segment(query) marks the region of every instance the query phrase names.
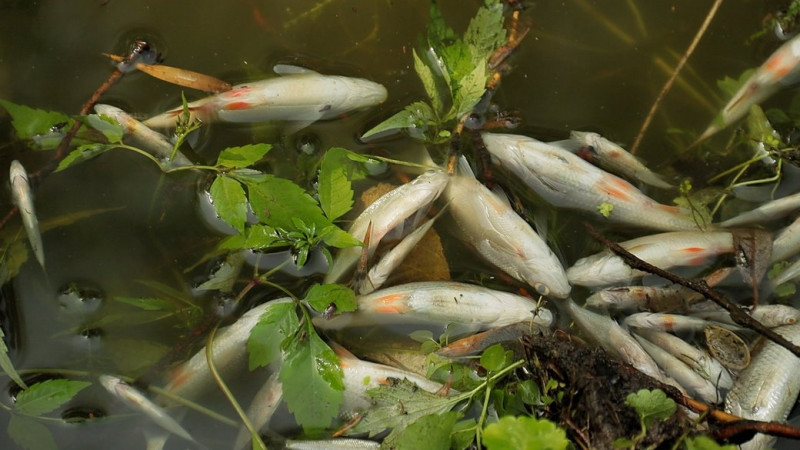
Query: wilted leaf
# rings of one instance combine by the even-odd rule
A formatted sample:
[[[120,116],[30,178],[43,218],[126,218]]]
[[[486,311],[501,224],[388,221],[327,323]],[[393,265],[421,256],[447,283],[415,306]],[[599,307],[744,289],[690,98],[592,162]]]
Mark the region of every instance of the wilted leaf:
[[[569,444],[565,431],[549,420],[530,417],[521,417],[505,416],[498,421],[487,426],[484,431],[483,442],[488,450],[562,450],[567,448]]]
[[[13,407],[13,412],[35,417],[52,411],[58,408],[70,400],[79,392],[90,385],[90,382],[78,381],[63,379],[50,379],[33,385],[17,394],[16,402]]]

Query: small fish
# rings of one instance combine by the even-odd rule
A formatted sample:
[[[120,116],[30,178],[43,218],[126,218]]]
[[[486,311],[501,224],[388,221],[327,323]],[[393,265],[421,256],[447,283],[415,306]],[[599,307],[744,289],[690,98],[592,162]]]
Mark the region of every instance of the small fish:
[[[155,424],[168,431],[184,439],[194,442],[194,440],[190,434],[162,408],[149,399],[136,389],[126,383],[118,378],[106,374],[98,376],[100,383],[105,389],[132,409],[136,410],[143,413],[151,419]]]
[[[593,165],[567,150],[522,135],[483,133],[482,138],[494,162],[516,175],[541,197],[554,206],[580,210],[590,213],[603,220],[640,227],[666,231],[679,230],[695,230],[699,228],[694,218],[683,209],[659,203],[648,197],[628,182]]]
[[[291,302],[289,298],[276,299],[258,306],[248,311],[235,322],[218,333],[213,341],[213,363],[223,377],[238,367],[245,365],[247,357],[246,344],[252,330],[266,310],[276,305]],[[188,398],[196,398],[202,391],[216,385],[208,367],[205,346],[190,359],[174,369],[169,375],[169,381],[164,389],[172,394]]]
[[[290,450],[337,450],[360,449],[379,449],[381,445],[377,442],[363,439],[345,438],[336,438],[338,439],[315,440],[287,440],[284,448]]]
[[[774,304],[770,305],[760,305],[749,310],[748,314],[754,319],[769,328],[774,328],[780,326],[793,324],[800,321],[800,310],[787,305]],[[737,325],[731,317],[729,312],[725,310],[718,310],[716,311],[692,312],[691,315],[703,319],[733,325]]]
[[[743,370],[725,400],[725,411],[744,418],[762,421],[784,421],[797,400],[800,389],[800,359],[779,344],[760,338],[758,343],[754,346],[752,360],[749,366]],[[772,447],[775,438],[767,435],[759,434],[751,440],[743,444],[739,448],[752,450]],[[776,332],[796,345],[800,345],[800,323],[776,328]]]
[[[387,193],[371,204],[354,220],[348,231],[354,238],[364,241],[366,237],[366,233],[371,223],[371,232],[366,255],[371,257],[382,238],[389,232],[405,222],[411,216],[425,212],[430,204],[439,197],[447,185],[449,177],[444,171],[437,169],[427,171],[410,182],[402,185]],[[340,250],[337,254],[325,278],[325,283],[334,283],[340,281],[355,265],[362,253],[362,247],[351,247]]]
[[[696,143],[703,141],[743,117],[749,110],[752,105],[760,103],[779,90],[781,86],[795,81],[798,65],[800,65],[800,34],[785,43],[774,52],[770,56],[744,83],[714,121],[698,139]]]
[[[690,304],[700,301],[704,298],[702,295],[682,286],[676,285],[668,286],[622,286],[605,288],[592,294],[586,299],[585,306],[597,309],[619,311],[639,311],[662,312],[685,311]]]
[[[788,226],[777,232],[773,240],[771,261],[776,262],[785,260],[800,252],[800,216]]]
[[[95,104],[94,109],[98,115],[106,116],[114,120],[122,127],[124,135],[131,139],[133,145],[141,146],[141,147],[152,152],[158,157],[167,162],[170,167],[183,167],[192,165],[191,161],[179,151],[177,151],[173,160],[169,160],[172,156],[173,146],[165,136],[149,128],[145,125],[138,121],[122,110],[113,106],[102,104]]]
[[[44,268],[45,261],[41,236],[37,216],[34,207],[32,194],[27,173],[25,169],[19,161],[13,160],[11,163],[9,174],[12,193],[12,201],[18,207],[29,242],[36,258],[41,267]]]
[[[666,270],[678,266],[695,266],[707,262],[710,258],[735,251],[732,233],[725,231],[680,231],[650,235],[623,242],[619,245],[637,257],[649,263]],[[620,282],[626,282],[646,275],[646,273],[631,268],[622,259],[608,250],[579,259],[573,266],[567,269],[567,275],[571,284],[586,286],[600,286]]]
[[[683,333],[696,332],[700,332],[710,325],[716,325],[727,328],[737,329],[741,329],[741,326],[708,321],[701,318],[677,314],[661,313],[652,313],[645,312],[632,314],[626,317],[624,321],[627,326],[636,329],[648,329]]]
[[[323,75],[305,68],[287,65],[275,65],[274,70],[278,77],[236,85],[231,90],[187,104],[192,116],[206,122],[216,121],[242,123],[253,123],[269,121],[296,121],[299,129],[318,120],[334,118],[344,113],[369,107],[382,103],[387,98],[387,91],[382,85],[364,79],[330,75]],[[158,128],[166,128],[175,126],[176,121],[183,111],[184,107],[180,106],[144,121],[147,126]]]
[[[279,371],[274,371],[267,379],[260,389],[253,395],[250,405],[246,411],[246,415],[254,429],[257,431],[261,430],[270,420],[281,403],[283,396],[282,384],[279,378]],[[244,448],[251,440],[250,434],[246,427],[242,427],[238,435],[233,448],[238,449]]]
[[[541,295],[548,295],[558,298],[567,298],[571,289],[561,262],[539,234],[511,208],[507,198],[499,193],[488,189],[474,177],[463,157],[459,162],[460,174],[453,176],[444,194],[449,205],[449,212],[454,219],[460,232],[459,237],[474,247],[477,252],[487,261],[496,266],[512,277],[531,286]]]
[[[794,211],[800,209],[800,193],[796,193],[765,203],[758,207],[716,224],[722,227],[735,227],[749,225],[760,224],[781,218]]]
[[[352,313],[344,313],[329,320],[315,320],[314,324],[326,329],[386,323],[401,323],[412,324],[425,323],[442,324],[455,323],[476,329],[484,329],[502,326],[528,320],[539,326],[548,327],[552,324],[553,316],[549,310],[540,306],[530,298],[465,283],[440,281],[433,282],[417,282],[395,286],[357,297],[357,310]]]
[[[592,132],[572,131],[569,138],[579,144],[578,155],[591,162],[596,162],[605,169],[630,179],[636,180],[649,185],[660,188],[672,188],[670,184],[664,181],[655,173],[648,168],[637,158],[618,145],[598,134]]]

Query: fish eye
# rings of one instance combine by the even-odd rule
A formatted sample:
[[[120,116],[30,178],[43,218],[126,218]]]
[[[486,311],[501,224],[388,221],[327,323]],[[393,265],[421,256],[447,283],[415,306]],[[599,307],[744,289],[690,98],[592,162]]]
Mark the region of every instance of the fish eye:
[[[594,155],[598,154],[597,153],[596,147],[593,145],[588,145],[587,148],[588,152]]]
[[[793,324],[797,322],[797,319],[795,318],[789,318],[786,320],[786,324]]]
[[[547,286],[542,283],[535,283],[533,287],[534,287],[538,294],[545,296],[550,294],[550,290]]]

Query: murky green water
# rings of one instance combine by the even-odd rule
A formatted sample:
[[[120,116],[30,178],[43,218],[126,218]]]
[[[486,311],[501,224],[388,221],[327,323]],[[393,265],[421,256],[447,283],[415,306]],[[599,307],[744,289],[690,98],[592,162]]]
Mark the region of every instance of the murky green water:
[[[414,73],[410,54],[428,19],[428,1],[167,1],[14,1],[0,1],[0,98],[42,109],[75,113],[112,70],[102,52],[124,53],[132,38],[147,38],[163,52],[166,64],[210,74],[234,83],[263,78],[277,62],[304,65],[321,72],[363,77],[386,85],[390,98],[381,106],[334,121],[315,124],[302,132],[318,137],[322,150],[336,145],[363,152],[381,151],[400,159],[418,144],[402,138],[370,147],[358,143],[356,136],[412,101],[424,98],[424,92]],[[176,345],[187,332],[181,325],[211,310],[217,299],[191,289],[209,273],[210,263],[186,272],[212,249],[221,237],[204,223],[197,211],[198,178],[191,173],[163,177],[151,161],[117,150],[35,184],[36,204],[42,224],[81,210],[114,209],[44,233],[47,274],[31,259],[2,293],[3,328],[10,337],[11,355],[18,368],[139,374],[154,355]],[[506,76],[494,100],[504,108],[518,111],[525,122],[517,131],[543,139],[563,139],[571,129],[595,129],[614,141],[630,144],[664,81],[696,31],[710,5],[694,0],[666,1],[541,1],[531,5],[523,15],[533,28],[512,60],[513,70]],[[667,97],[642,145],[641,157],[675,179],[705,174],[705,168],[680,160],[666,137],[668,127],[702,131],[723,103],[715,80],[757,65],[778,45],[772,37],[744,44],[774,3],[739,0],[725,3],[685,70],[685,76]],[[212,161],[224,146],[266,141],[280,144],[271,163],[279,175],[293,177],[295,136],[282,137],[278,126],[215,125],[204,131],[195,148],[200,160]],[[142,448],[141,420],[117,415],[111,420],[68,426],[47,424],[63,448]],[[102,98],[144,118],[179,103],[181,89],[135,72],[118,83]],[[163,318],[133,310],[112,298],[157,296],[153,281],[169,287],[200,308]],[[555,211],[559,234],[556,240],[568,265],[586,251],[579,215]],[[211,448],[228,448],[237,430],[190,412],[183,423]],[[34,153],[9,141],[10,127],[0,112],[0,168],[18,158],[32,171],[43,165],[51,153]],[[69,407],[93,408],[111,415],[126,414],[101,388],[83,392]],[[73,310],[59,303],[59,292],[71,284],[99,292],[100,304]],[[481,2],[439,1],[447,21],[460,30]],[[230,418],[235,415],[221,396],[216,394],[200,401]],[[241,379],[231,380],[241,398],[246,398],[258,384]],[[12,445],[5,433],[8,415],[0,410],[0,448]],[[462,259],[452,265],[457,274],[483,265]],[[302,294],[301,282],[286,276],[279,278]],[[0,212],[10,209],[10,197],[0,199]],[[168,448],[184,448],[183,443],[171,438]],[[20,226],[16,216],[5,226],[10,230]],[[255,297],[274,296],[273,292],[262,290]],[[653,195],[669,201],[674,193]],[[778,106],[787,96],[770,101]],[[634,235],[618,229],[619,236]]]

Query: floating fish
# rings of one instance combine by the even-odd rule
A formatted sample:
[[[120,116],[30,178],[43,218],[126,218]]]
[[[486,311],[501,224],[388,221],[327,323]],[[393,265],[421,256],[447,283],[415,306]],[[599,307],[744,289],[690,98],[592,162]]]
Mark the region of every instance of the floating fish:
[[[167,162],[170,167],[183,167],[192,165],[192,162],[179,151],[176,152],[174,158],[172,158],[173,148],[173,144],[169,142],[166,136],[151,129],[142,123],[138,121],[122,110],[114,106],[102,104],[96,104],[93,109],[100,115],[106,116],[114,120],[122,127],[124,135],[128,137],[133,145],[142,147],[143,149],[151,151],[156,156]]]
[[[672,285],[668,286],[622,286],[606,288],[592,294],[586,299],[585,306],[604,310],[623,311],[641,311],[662,312],[683,311],[687,309],[690,304],[704,299],[702,295],[680,285]]]
[[[762,421],[784,421],[797,400],[800,389],[800,359],[779,344],[761,338],[754,347],[752,360],[750,364],[740,375],[725,400],[725,411],[743,418]],[[750,450],[768,448],[774,443],[775,438],[767,435],[757,434],[752,440],[742,444],[740,448]],[[774,331],[796,345],[800,345],[800,323],[776,328]]]
[[[252,397],[251,403],[246,412],[246,415],[254,430],[259,431],[268,423],[280,405],[283,398],[283,387],[279,377],[279,371],[275,371],[270,375],[262,386]],[[233,446],[234,449],[243,449],[251,440],[250,433],[246,427],[242,427]]]
[[[661,204],[648,197],[630,183],[591,164],[567,150],[521,135],[482,133],[483,140],[494,161],[520,178],[541,197],[554,206],[586,211],[603,220],[659,230],[695,230],[700,228],[692,216],[679,207]]]
[[[371,223],[371,231],[367,253],[368,257],[372,255],[383,237],[415,214],[423,214],[427,211],[427,207],[442,193],[450,178],[444,171],[436,169],[427,171],[410,182],[402,185],[387,193],[371,204],[355,219],[348,231],[355,239],[365,241],[367,231]],[[340,281],[355,265],[362,253],[362,247],[351,247],[340,250],[337,254],[325,279],[325,283],[334,283]]]
[[[571,289],[561,262],[539,234],[513,210],[505,196],[488,189],[474,177],[465,160],[459,162],[460,174],[453,176],[445,192],[450,214],[454,218],[460,232],[460,237],[473,247],[486,260],[514,278],[531,286],[541,295],[548,295],[558,298],[567,298]]]
[[[755,320],[759,322],[766,327],[770,328],[797,323],[800,319],[800,310],[787,305],[773,304],[771,305],[760,305],[753,308],[749,309],[748,314]],[[692,312],[691,315],[703,319],[733,325],[738,325],[732,318],[729,312],[725,310],[718,310],[716,311]]]
[[[477,329],[485,329],[507,325],[525,320],[532,321],[536,326],[549,327],[553,321],[553,314],[548,310],[540,306],[532,299],[514,294],[459,282],[436,281],[410,283],[379,290],[367,295],[357,296],[357,311],[350,313],[344,313],[328,320],[315,320],[314,324],[326,329],[387,323],[405,323],[409,324],[430,323],[443,325],[454,323]]]
[[[785,260],[800,252],[800,216],[786,227],[775,234],[773,241],[772,250],[771,261],[776,262]]]
[[[725,231],[679,231],[646,236],[623,242],[619,245],[640,259],[665,270],[678,266],[694,266],[704,263],[710,258],[735,251],[732,233]],[[647,274],[632,268],[610,250],[606,250],[599,253],[579,259],[573,266],[566,270],[570,283],[585,286],[599,286],[629,281]]]
[[[578,143],[578,155],[591,162],[596,162],[605,169],[630,179],[636,180],[658,188],[671,188],[670,184],[664,181],[655,173],[648,168],[636,157],[628,152],[620,146],[610,141],[597,133],[592,132],[572,131],[569,139]]]
[[[28,239],[34,254],[41,267],[44,268],[45,261],[44,256],[42,240],[39,227],[38,220],[34,207],[32,194],[27,173],[25,169],[19,161],[13,160],[11,163],[9,174],[12,192],[12,201],[18,207]]]
[[[242,123],[253,123],[269,121],[295,121],[298,130],[318,120],[334,118],[344,113],[369,107],[382,103],[387,98],[387,91],[382,85],[364,79],[330,75],[322,75],[309,69],[288,65],[275,65],[274,70],[278,77],[237,85],[228,91],[190,103],[188,107],[192,116],[204,122],[216,121]],[[175,126],[177,118],[183,113],[183,107],[180,106],[144,121],[147,126],[158,128],[166,128]]]
[[[151,419],[155,424],[168,431],[189,441],[194,441],[191,435],[174,419],[161,407],[157,405],[137,390],[120,379],[113,376],[103,374],[99,376],[100,384],[109,392],[128,406],[133,409],[143,413]]]
[[[763,223],[781,218],[794,211],[800,209],[800,193],[795,193],[778,199],[767,202],[762,205],[719,223],[717,225],[721,227],[729,227],[750,225]]]
[[[682,315],[678,314],[641,312],[629,315],[623,320],[628,327],[636,329],[648,329],[683,333],[702,332],[708,325],[715,325],[726,328],[741,329],[741,326],[709,321],[698,317]]]
[[[360,449],[380,449],[381,443],[364,439],[344,438],[339,438],[337,439],[315,440],[286,440],[284,448],[288,450],[337,450]]]
[[[703,141],[741,118],[747,113],[752,105],[757,104],[765,100],[785,85],[795,81],[800,63],[800,34],[785,43],[774,52],[770,56],[763,64],[754,71],[724,108],[719,115],[697,140],[697,142]]]

